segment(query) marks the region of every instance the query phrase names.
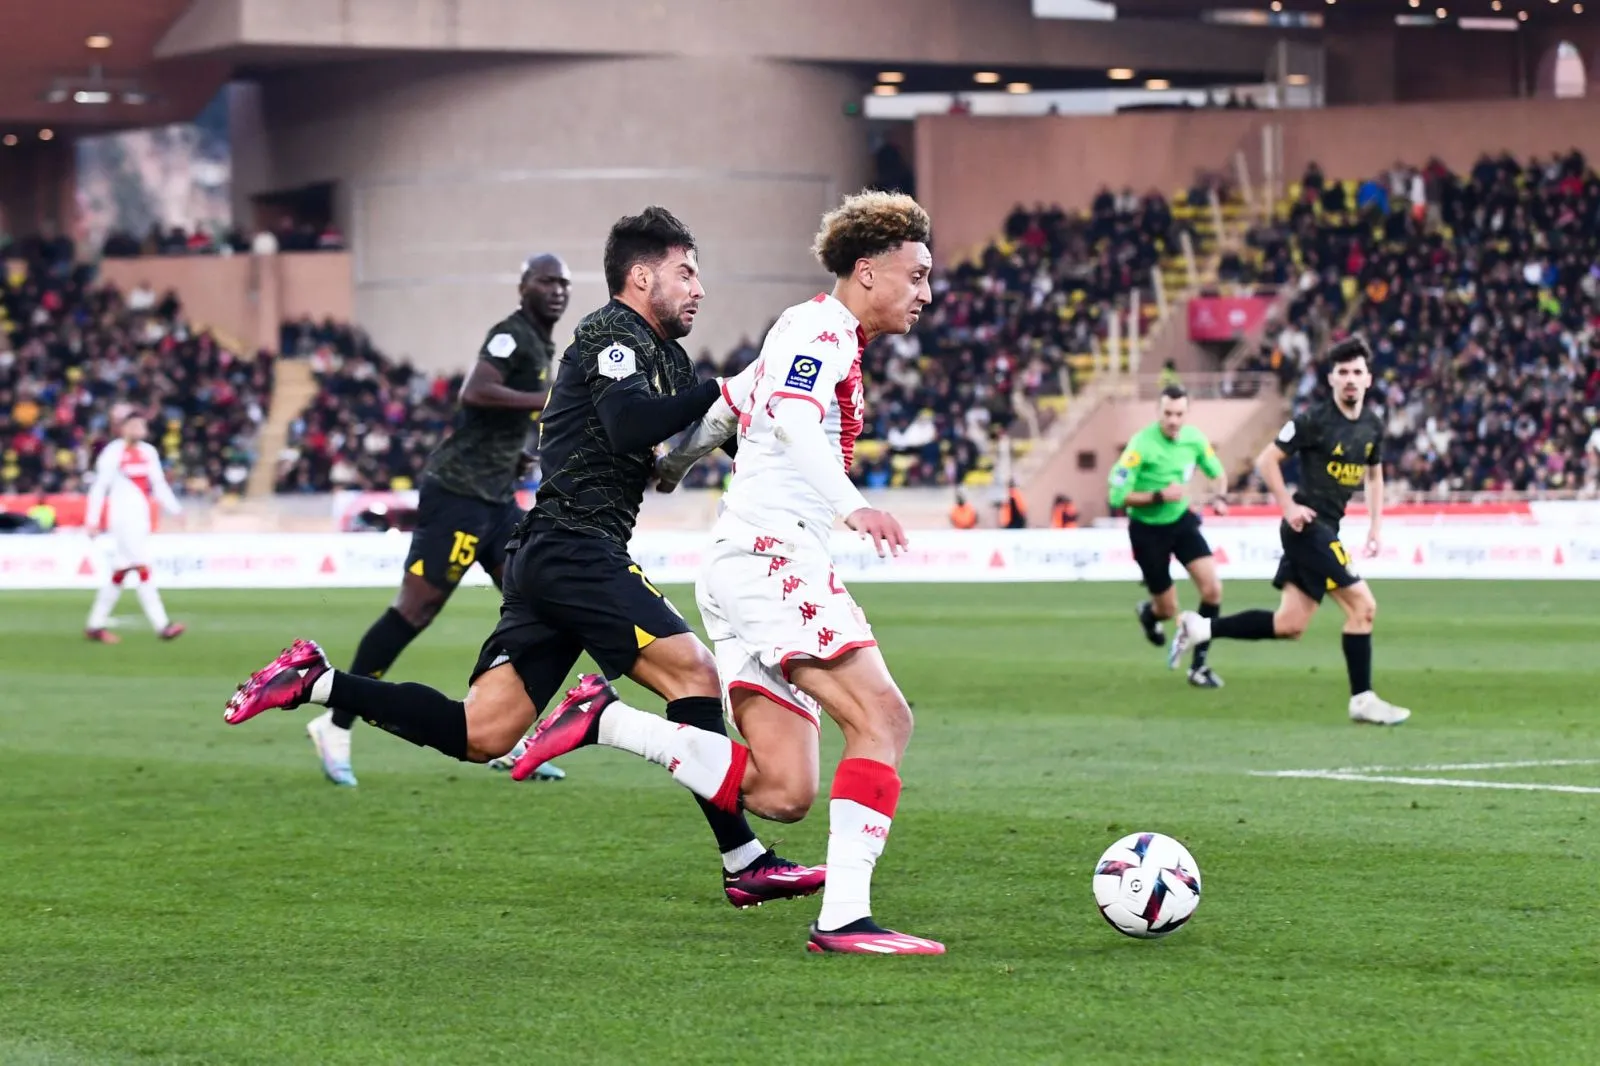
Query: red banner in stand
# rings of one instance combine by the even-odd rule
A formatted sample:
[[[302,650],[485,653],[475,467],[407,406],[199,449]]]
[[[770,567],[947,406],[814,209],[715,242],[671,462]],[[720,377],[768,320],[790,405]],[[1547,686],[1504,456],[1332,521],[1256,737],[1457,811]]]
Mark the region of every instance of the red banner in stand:
[[[1274,298],[1268,296],[1200,296],[1190,300],[1188,306],[1189,339],[1198,342],[1231,341],[1260,326],[1265,320]]]

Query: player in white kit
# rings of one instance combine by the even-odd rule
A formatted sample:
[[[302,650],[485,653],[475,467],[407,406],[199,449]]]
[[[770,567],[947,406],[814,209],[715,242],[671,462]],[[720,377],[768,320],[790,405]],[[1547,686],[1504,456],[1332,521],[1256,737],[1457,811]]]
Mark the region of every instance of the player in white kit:
[[[170,621],[152,577],[148,544],[152,526],[152,498],[170,515],[181,514],[181,508],[164,475],[158,451],[144,440],[148,428],[143,418],[133,414],[122,421],[119,437],[109,442],[99,454],[87,503],[86,521],[91,537],[105,531],[112,539],[112,568],[108,583],[98,591],[85,626],[88,639],[112,645],[121,639],[106,629],[112,611],[125,585],[131,584],[150,623],[162,639],[171,640],[186,631],[184,625]]]
[[[893,820],[901,787],[898,768],[912,732],[912,716],[878,649],[870,625],[834,570],[828,540],[836,517],[875,543],[881,555],[905,547],[905,534],[893,516],[870,507],[847,475],[864,420],[861,351],[877,335],[909,332],[930,299],[929,216],[910,196],[872,192],[853,196],[825,217],[813,250],[837,280],[833,292],[788,309],[768,334],[757,362],[724,386],[724,396],[685,443],[660,466],[662,489],[670,488],[693,461],[738,431],[735,467],[696,593],[723,683],[725,707],[747,744],[627,707],[601,677],[587,677],[536,730],[517,770],[593,742],[633,752],[667,767],[677,781],[715,804],[784,822],[804,818],[817,793],[819,707],[839,724],[846,742],[830,795],[830,839],[822,911],[806,943],[810,951],[870,954],[943,954],[943,944],[881,928],[872,919],[869,882]]]

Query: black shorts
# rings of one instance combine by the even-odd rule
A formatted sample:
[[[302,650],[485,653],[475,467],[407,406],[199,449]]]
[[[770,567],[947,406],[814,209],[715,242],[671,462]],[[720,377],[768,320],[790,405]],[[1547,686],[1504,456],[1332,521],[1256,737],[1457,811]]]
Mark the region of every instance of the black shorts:
[[[405,565],[405,571],[422,577],[435,587],[448,593],[454,590],[468,569],[476,563],[492,576],[500,571],[506,560],[505,546],[524,513],[516,502],[495,503],[450,492],[430,480],[424,480],[420,489],[417,519]]]
[[[506,569],[500,620],[482,648],[471,681],[497,665],[512,663],[537,709],[542,713],[553,696],[565,686],[580,654],[587,651],[610,680],[630,672],[641,650],[655,640],[692,631],[690,626],[621,547],[606,539],[561,532],[533,532],[512,554]]]
[[[1213,554],[1202,532],[1200,515],[1188,510],[1181,518],[1167,525],[1148,524],[1130,517],[1128,524],[1129,539],[1134,558],[1141,571],[1143,583],[1153,597],[1165,592],[1175,584],[1170,573],[1169,560],[1174,557],[1186,567],[1195,560]]]
[[[1350,558],[1340,539],[1336,528],[1320,519],[1309,524],[1298,534],[1285,522],[1279,525],[1283,553],[1273,584],[1278,590],[1292,584],[1320,604],[1327,591],[1351,586],[1362,580],[1350,567]]]

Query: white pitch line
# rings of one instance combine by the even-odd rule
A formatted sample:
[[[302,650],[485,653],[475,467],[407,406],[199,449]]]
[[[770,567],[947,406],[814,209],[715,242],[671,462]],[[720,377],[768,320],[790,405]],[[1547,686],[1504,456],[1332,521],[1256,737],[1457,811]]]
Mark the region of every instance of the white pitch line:
[[[1399,771],[1426,771],[1430,772],[1557,767],[1600,765],[1600,759],[1554,759],[1550,760],[1533,760],[1392,766],[1363,766],[1338,768],[1328,772],[1345,773],[1389,773]]]
[[[1444,778],[1374,775],[1336,771],[1291,770],[1287,771],[1253,771],[1252,776],[1398,784],[1420,786],[1435,786],[1525,791],[1544,791],[1587,794],[1600,794],[1600,787],[1553,784],[1484,781]]]

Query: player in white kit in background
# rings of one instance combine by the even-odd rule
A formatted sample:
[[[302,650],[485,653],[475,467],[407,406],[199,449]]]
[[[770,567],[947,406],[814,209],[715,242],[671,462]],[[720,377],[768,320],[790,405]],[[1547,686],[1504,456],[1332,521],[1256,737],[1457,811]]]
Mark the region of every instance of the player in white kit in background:
[[[97,592],[86,626],[87,638],[112,645],[121,639],[106,629],[111,613],[125,585],[133,587],[146,616],[161,638],[169,641],[185,632],[184,625],[169,620],[150,570],[149,538],[152,530],[151,499],[156,500],[168,515],[179,515],[182,510],[165,477],[157,450],[145,440],[147,425],[143,418],[133,414],[122,421],[119,437],[109,442],[99,454],[88,499],[86,521],[91,537],[105,531],[112,539],[112,566],[109,582]]]
[[[898,769],[912,732],[912,715],[879,650],[868,622],[834,571],[828,540],[836,517],[875,543],[880,555],[905,547],[905,534],[891,514],[871,508],[847,475],[864,418],[861,355],[875,336],[908,333],[930,299],[929,216],[910,196],[872,192],[853,196],[825,217],[813,251],[836,279],[835,289],[787,310],[768,334],[757,362],[724,386],[723,398],[658,469],[660,488],[668,492],[693,462],[737,432],[735,468],[696,593],[723,683],[725,707],[747,744],[631,708],[598,676],[585,677],[563,705],[541,722],[513,774],[590,742],[627,750],[668,768],[674,779],[714,804],[789,823],[803,818],[817,795],[819,707],[840,726],[846,741],[830,794],[830,834],[822,911],[806,942],[810,951],[868,954],[943,954],[942,943],[881,928],[873,919],[869,892],[873,870],[884,848],[901,789]]]

